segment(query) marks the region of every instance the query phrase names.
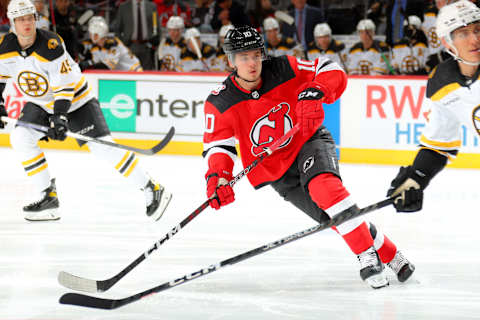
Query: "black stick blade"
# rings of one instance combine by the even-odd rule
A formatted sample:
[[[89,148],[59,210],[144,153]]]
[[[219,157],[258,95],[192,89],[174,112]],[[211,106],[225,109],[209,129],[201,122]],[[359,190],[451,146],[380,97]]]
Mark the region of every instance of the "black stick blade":
[[[105,299],[81,294],[73,293],[67,293],[62,295],[59,301],[62,304],[66,304],[93,308],[104,309],[108,310],[117,308],[122,305],[117,303],[120,301],[109,299]]]
[[[164,148],[170,141],[174,135],[175,131],[174,127],[172,126],[165,137],[157,145],[151,149],[151,153],[152,155],[155,154]]]

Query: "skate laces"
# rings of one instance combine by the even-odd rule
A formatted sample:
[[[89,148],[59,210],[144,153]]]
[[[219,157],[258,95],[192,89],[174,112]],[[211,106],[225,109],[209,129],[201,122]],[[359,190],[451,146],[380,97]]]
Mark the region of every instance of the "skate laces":
[[[400,251],[397,251],[397,252],[393,259],[388,264],[389,267],[396,273],[398,273],[404,265],[408,263],[408,260],[404,257]]]
[[[378,264],[378,258],[376,253],[374,249],[370,248],[368,249],[357,256],[360,263],[362,269],[366,267],[373,266]]]

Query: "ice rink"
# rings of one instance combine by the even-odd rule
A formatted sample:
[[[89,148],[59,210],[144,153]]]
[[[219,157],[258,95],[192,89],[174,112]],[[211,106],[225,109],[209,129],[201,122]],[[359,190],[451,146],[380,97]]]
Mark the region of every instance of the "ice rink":
[[[129,264],[205,201],[204,164],[200,157],[182,156],[141,156],[141,162],[154,178],[173,192],[172,202],[161,220],[153,224],[145,214],[143,193],[129,185],[109,167],[86,152],[45,150],[51,172],[57,179],[57,186],[63,214],[58,222],[30,223],[23,219],[21,207],[29,201],[31,188],[11,148],[0,148],[0,155],[2,159],[0,217],[0,320],[83,320],[106,319],[118,320],[169,319],[249,320],[264,319],[344,319],[367,320],[432,319],[480,319],[480,256],[478,252],[480,213],[476,205],[480,196],[479,184],[480,172],[473,170],[445,169],[427,189],[423,212],[398,215],[391,206],[365,216],[394,241],[408,259],[416,265],[416,272],[408,282],[401,284],[390,274],[390,287],[374,291],[360,280],[358,262],[341,238],[331,230],[326,230],[203,277],[114,310],[106,311],[58,304],[59,296],[70,291],[57,282],[57,274],[62,270],[84,277],[101,280],[111,277]],[[236,202],[217,212],[208,208],[107,292],[95,296],[122,298],[158,285],[270,242],[313,226],[315,222],[282,200],[268,187],[256,192],[244,178],[236,187]],[[389,184],[398,171],[398,167],[342,164],[341,171],[345,184],[361,207],[382,200]]]

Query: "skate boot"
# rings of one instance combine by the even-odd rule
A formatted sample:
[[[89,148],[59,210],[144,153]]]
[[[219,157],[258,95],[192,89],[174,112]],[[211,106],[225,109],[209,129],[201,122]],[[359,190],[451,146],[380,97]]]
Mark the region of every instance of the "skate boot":
[[[150,217],[155,221],[159,220],[163,214],[171,199],[172,195],[171,193],[166,191],[164,187],[150,179],[147,184],[142,190],[144,191],[146,202],[146,214]]]
[[[52,179],[50,186],[41,192],[39,199],[28,205],[23,207],[23,210],[26,214],[25,219],[29,221],[47,221],[56,220],[60,219],[60,215],[58,211],[59,205],[59,200],[58,200],[55,182],[55,179]]]
[[[377,289],[390,285],[384,271],[384,266],[380,260],[378,255],[373,246],[359,254],[357,257],[360,263],[361,268],[360,273],[361,278],[369,284],[372,288]]]
[[[404,282],[410,278],[410,277],[413,273],[415,269],[415,266],[404,257],[401,252],[397,250],[397,251],[393,259],[388,263],[387,264],[394,272],[397,276],[399,282]]]

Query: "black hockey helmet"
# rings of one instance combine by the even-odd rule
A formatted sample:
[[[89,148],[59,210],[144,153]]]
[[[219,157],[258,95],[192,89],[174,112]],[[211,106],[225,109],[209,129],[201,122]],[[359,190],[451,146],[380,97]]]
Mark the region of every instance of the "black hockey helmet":
[[[240,26],[242,27],[237,27],[228,31],[225,37],[223,48],[224,52],[228,55],[240,52],[247,51],[255,49],[261,49],[262,55],[264,59],[266,57],[263,37],[253,28],[249,26]]]

